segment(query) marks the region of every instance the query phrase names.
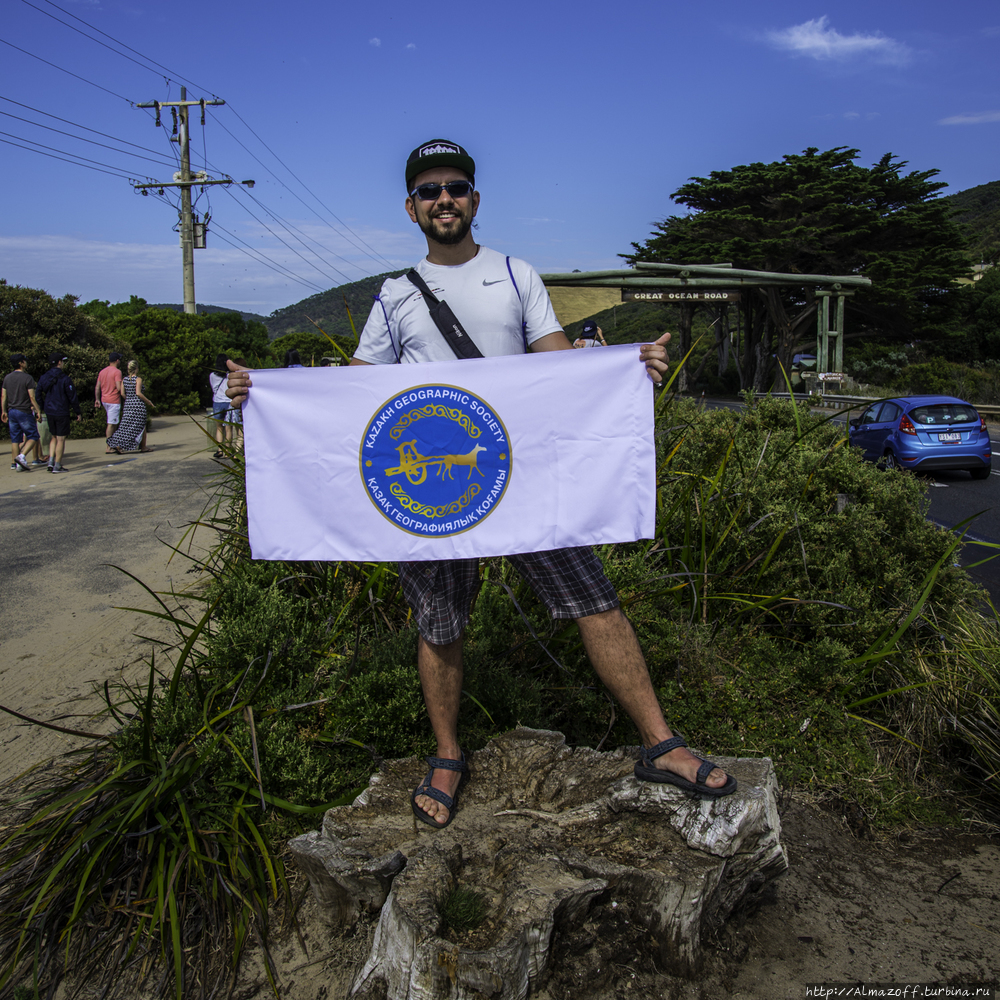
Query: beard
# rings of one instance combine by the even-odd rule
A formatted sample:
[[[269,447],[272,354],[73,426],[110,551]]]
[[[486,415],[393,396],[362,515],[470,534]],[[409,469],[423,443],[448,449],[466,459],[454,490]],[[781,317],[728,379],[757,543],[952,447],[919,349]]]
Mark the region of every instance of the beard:
[[[448,246],[460,244],[471,230],[472,222],[472,216],[470,212],[460,216],[453,227],[443,228],[436,218],[430,217],[425,220],[418,218],[418,224],[423,233],[429,238],[442,245]]]

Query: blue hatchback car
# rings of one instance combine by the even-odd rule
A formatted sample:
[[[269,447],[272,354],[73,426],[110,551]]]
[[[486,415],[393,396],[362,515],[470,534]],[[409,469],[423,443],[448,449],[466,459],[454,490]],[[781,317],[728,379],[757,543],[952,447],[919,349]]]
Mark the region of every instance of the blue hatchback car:
[[[923,472],[946,470],[968,470],[973,479],[987,479],[991,472],[991,441],[985,422],[971,404],[953,397],[936,395],[903,397],[879,401],[870,406],[861,417],[849,421],[850,444],[861,448],[866,458],[888,467]]]

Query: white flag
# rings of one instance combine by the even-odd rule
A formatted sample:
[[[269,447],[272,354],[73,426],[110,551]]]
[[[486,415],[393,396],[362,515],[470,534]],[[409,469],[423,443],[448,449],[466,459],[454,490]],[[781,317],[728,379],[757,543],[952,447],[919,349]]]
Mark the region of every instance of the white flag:
[[[655,518],[655,452],[653,436],[653,389],[639,357],[639,345],[622,345],[594,351],[575,350],[439,363],[255,370],[244,417],[249,536],[254,559],[383,561],[447,559],[502,555],[652,538]]]

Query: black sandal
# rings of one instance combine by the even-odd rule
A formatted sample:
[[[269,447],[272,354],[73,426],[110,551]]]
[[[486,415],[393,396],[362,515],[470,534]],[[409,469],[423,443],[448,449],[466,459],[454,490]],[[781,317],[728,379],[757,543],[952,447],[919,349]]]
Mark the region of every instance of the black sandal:
[[[425,823],[437,829],[443,829],[451,823],[457,813],[458,794],[468,779],[469,775],[468,767],[463,752],[460,760],[429,757],[425,759],[430,768],[427,775],[411,795],[411,807],[415,817]],[[462,772],[462,777],[453,797],[431,786],[431,781],[434,769],[445,769]],[[418,795],[428,796],[443,805],[449,810],[448,819],[443,823],[439,823],[424,810],[418,806],[415,800]]]
[[[675,772],[654,768],[652,761],[676,748],[689,746],[681,736],[674,736],[648,749],[642,748],[640,761],[635,764],[634,773],[639,780],[672,784],[686,791],[699,795],[713,797],[721,797],[734,793],[737,788],[737,780],[732,776],[727,774],[727,781],[723,786],[713,787],[706,784],[707,777],[718,765],[699,757],[702,762],[697,771],[696,782],[692,783]]]

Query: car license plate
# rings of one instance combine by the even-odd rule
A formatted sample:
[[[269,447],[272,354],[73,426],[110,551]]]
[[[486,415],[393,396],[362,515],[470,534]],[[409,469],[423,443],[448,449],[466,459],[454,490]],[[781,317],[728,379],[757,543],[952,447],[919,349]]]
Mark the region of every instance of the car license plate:
[[[961,442],[961,433],[939,433],[938,438],[940,442]]]

